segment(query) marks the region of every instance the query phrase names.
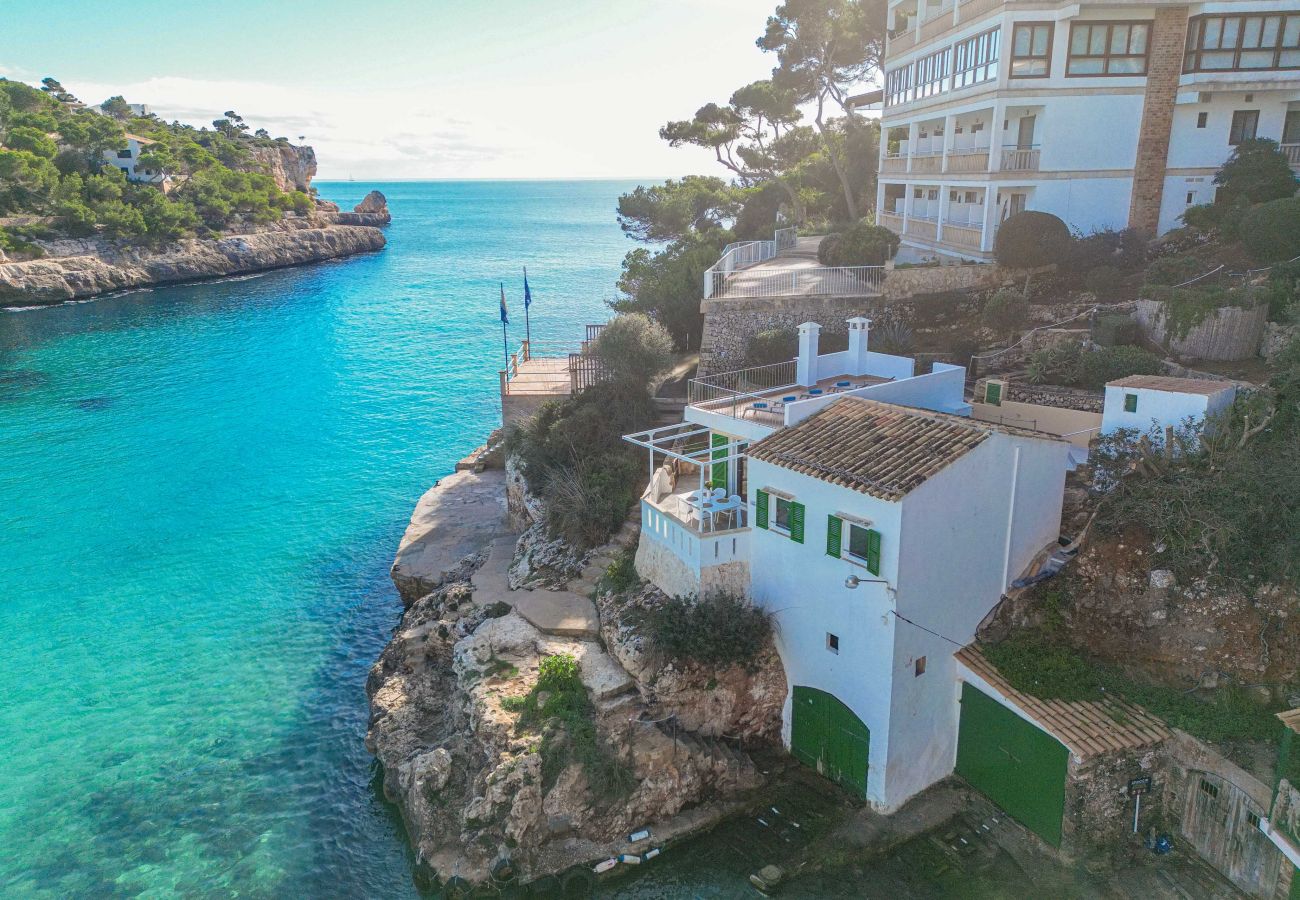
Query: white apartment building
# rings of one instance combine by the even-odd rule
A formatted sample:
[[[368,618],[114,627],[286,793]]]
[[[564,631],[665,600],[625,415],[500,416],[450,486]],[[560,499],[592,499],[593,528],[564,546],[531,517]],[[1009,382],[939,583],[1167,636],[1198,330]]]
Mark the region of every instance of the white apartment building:
[[[141,154],[145,152],[147,147],[156,143],[150,139],[127,133],[125,136],[126,146],[116,150],[104,151],[103,156],[105,162],[122,170],[126,176],[127,180],[133,182],[160,185],[166,190],[168,179],[164,172],[140,164]]]
[[[1213,176],[1240,140],[1261,136],[1279,141],[1295,166],[1300,168],[1300,0],[1235,0],[1197,3],[1129,0],[889,0],[877,222],[900,234],[911,255],[989,260],[998,224],[1025,208],[1053,213],[1078,232],[1132,227],[1154,235],[1175,228],[1187,207],[1214,200]]]

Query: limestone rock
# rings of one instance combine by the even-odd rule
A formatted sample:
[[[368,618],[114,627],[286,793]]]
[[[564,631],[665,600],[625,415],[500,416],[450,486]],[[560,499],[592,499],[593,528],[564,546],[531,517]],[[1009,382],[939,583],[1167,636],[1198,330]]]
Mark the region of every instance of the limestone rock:
[[[272,146],[252,146],[248,147],[255,168],[272,177],[280,191],[296,190],[305,192],[309,190],[311,181],[317,171],[317,160],[313,149],[309,146],[294,146],[284,142],[278,142]]]

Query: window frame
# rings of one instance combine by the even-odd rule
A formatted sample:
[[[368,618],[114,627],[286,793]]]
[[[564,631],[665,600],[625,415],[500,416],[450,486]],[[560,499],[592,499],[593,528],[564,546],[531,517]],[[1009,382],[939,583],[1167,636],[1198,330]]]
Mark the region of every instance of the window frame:
[[[1125,393],[1124,398],[1124,411],[1127,413],[1136,413],[1138,405],[1138,395],[1135,393]]]
[[[1297,32],[1297,43],[1293,47],[1284,43],[1289,19],[1300,20],[1300,13],[1293,11],[1277,11],[1234,14],[1210,13],[1192,17],[1189,21],[1183,68],[1183,73],[1201,73],[1287,71],[1300,70],[1300,31]],[[1246,21],[1250,19],[1266,20],[1270,18],[1279,18],[1276,42],[1271,46],[1245,47]],[[1237,20],[1236,42],[1231,46],[1207,49],[1204,45],[1207,26],[1212,19],[1225,22],[1230,19]],[[1242,53],[1259,53],[1273,50],[1273,65],[1260,67],[1256,66],[1243,67],[1241,63]],[[1216,54],[1231,53],[1233,57],[1232,66],[1206,68],[1203,64],[1203,57],[1208,54]],[[1288,66],[1281,65],[1282,54],[1289,51],[1296,53],[1297,64]]]
[[[791,509],[794,502],[792,499],[773,494],[771,496],[773,501],[770,525],[770,529],[780,534],[789,536],[791,532],[789,526]],[[781,514],[782,504],[785,504],[786,513],[785,524],[781,524]]]
[[[1051,74],[1054,42],[1055,23],[1050,21],[1024,21],[1013,23],[1009,48],[1009,77],[1021,79],[1050,78]],[[1040,74],[1017,74],[1016,69],[1017,60],[1043,61],[1046,69]],[[1047,46],[1045,55],[1040,56],[1032,53],[1033,43],[1033,29],[1044,28],[1047,32]],[[1030,53],[1023,55],[1016,55],[1016,38],[1020,29],[1031,29]]]
[[[915,74],[912,96],[915,100],[925,99],[947,93],[950,88],[952,47],[948,46],[918,59],[913,63]]]
[[[997,80],[999,71],[1001,45],[1000,38],[1001,26],[997,26],[956,42],[950,46],[952,54],[950,85],[953,91]],[[976,77],[975,72],[983,71],[983,77]],[[982,51],[984,58],[979,58]]]
[[[885,73],[885,106],[890,107],[904,104],[914,99],[912,80],[913,63],[909,62]]]
[[[1245,109],[1247,110],[1234,110],[1231,119],[1228,141],[1228,146],[1236,146],[1247,140],[1254,140],[1258,135],[1260,110]],[[1250,124],[1250,135],[1245,135],[1245,125],[1248,120]],[[1240,132],[1238,128],[1239,117],[1243,117]]]
[[[880,530],[845,519],[842,524],[849,526],[843,530],[842,558],[864,567],[873,575],[880,575],[883,538]],[[866,543],[866,556],[859,555],[853,551],[853,541],[854,529],[863,532]],[[875,535],[875,560],[871,560],[872,550],[872,535]]]
[[[1153,20],[1133,19],[1129,20],[1078,20],[1071,23],[1066,55],[1065,78],[1130,77],[1147,77],[1149,67]],[[1144,52],[1140,55],[1131,53],[1115,54],[1111,52],[1114,30],[1118,26],[1125,27],[1142,26],[1145,30]],[[1083,28],[1093,29],[1102,27],[1106,29],[1105,49],[1102,54],[1075,54],[1074,50],[1076,30]],[[1142,63],[1141,71],[1132,72],[1109,72],[1111,60],[1140,59]],[[1076,60],[1102,60],[1102,72],[1071,72],[1071,65]],[[1127,46],[1132,46],[1132,31]]]

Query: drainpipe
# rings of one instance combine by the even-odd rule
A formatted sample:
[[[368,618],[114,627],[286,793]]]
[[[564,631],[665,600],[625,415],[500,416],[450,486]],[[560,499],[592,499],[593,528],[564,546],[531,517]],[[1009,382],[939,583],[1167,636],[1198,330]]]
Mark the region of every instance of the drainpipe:
[[[798,355],[796,362],[796,382],[801,385],[810,387],[816,384],[817,378],[817,360],[819,352],[819,333],[822,327],[814,322],[805,322],[798,327],[799,344]]]
[[[1009,576],[1010,556],[1012,548],[1012,529],[1017,496],[1018,474],[1021,451],[1020,447],[1016,447],[1013,456],[1013,468],[1009,493],[1009,500],[1004,551],[1004,565],[1000,593],[1005,591],[1009,583]]]

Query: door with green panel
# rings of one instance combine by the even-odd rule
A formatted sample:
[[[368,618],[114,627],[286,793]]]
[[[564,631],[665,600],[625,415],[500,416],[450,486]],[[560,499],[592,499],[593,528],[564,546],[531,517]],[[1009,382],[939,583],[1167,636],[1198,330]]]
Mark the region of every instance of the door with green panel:
[[[962,689],[956,773],[996,803],[1010,815],[1053,846],[1060,847],[1069,751],[1057,740],[965,682]]]
[[[793,690],[792,711],[791,752],[801,762],[816,769],[823,775],[859,796],[866,796],[869,749],[869,729],[848,707],[832,695],[811,687],[795,686]]]

